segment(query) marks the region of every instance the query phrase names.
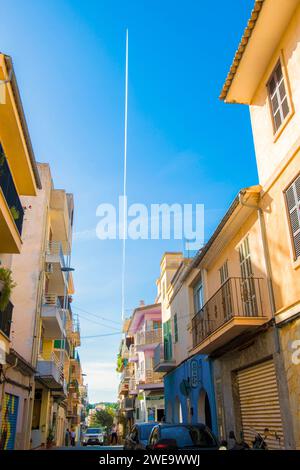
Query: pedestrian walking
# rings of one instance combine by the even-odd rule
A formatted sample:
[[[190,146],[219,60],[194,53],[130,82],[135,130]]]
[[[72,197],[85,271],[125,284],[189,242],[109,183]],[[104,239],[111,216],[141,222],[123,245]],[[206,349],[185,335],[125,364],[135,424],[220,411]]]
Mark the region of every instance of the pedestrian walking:
[[[68,447],[70,443],[70,432],[69,428],[67,428],[65,434],[65,446]]]
[[[76,434],[74,430],[71,430],[70,436],[71,438],[71,446],[73,446],[74,448],[75,444],[75,440]]]
[[[116,423],[115,425],[114,423],[111,429],[111,444],[112,446],[115,441],[115,444],[118,444],[117,426]]]

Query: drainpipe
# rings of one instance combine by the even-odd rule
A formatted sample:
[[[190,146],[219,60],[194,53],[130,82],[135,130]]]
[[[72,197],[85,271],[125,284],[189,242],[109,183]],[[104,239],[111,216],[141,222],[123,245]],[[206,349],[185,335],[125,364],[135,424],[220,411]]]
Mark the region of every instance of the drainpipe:
[[[261,236],[265,262],[267,279],[267,284],[271,307],[271,311],[273,323],[274,338],[275,344],[275,352],[279,354],[280,352],[280,342],[278,329],[276,323],[275,317],[276,309],[274,292],[272,282],[272,274],[270,258],[267,240],[266,229],[264,217],[262,209],[256,205],[248,204],[243,200],[243,196],[248,192],[245,190],[239,192],[239,200],[240,204],[246,207],[254,209],[257,211],[259,220]]]

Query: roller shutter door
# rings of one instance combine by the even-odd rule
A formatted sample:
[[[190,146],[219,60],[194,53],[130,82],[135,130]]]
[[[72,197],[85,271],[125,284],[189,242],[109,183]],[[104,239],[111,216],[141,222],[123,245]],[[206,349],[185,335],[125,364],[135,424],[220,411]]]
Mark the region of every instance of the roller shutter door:
[[[275,368],[273,361],[271,360],[255,366],[239,371],[237,375],[239,391],[241,413],[242,425],[245,440],[250,444],[254,440],[255,432],[256,431],[263,435],[266,428],[270,430],[270,436],[266,439],[269,449],[276,449],[283,448],[284,440],[279,400]]]
[[[15,445],[15,441],[17,424],[19,397],[11,394],[5,393],[4,401],[4,405],[2,411],[2,419],[0,441],[0,449],[9,450],[13,450]]]

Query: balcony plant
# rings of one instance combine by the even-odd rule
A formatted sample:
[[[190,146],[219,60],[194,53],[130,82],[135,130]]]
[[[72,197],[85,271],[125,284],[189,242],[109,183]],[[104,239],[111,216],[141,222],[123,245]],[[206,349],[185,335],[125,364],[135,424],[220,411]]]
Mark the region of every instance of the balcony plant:
[[[9,302],[13,288],[16,286],[12,278],[12,274],[11,270],[4,267],[0,267],[0,311],[2,311],[3,312],[6,308]]]
[[[20,213],[16,207],[15,206],[11,206],[13,207],[10,207],[10,210],[14,220],[16,221],[17,220],[20,218]]]

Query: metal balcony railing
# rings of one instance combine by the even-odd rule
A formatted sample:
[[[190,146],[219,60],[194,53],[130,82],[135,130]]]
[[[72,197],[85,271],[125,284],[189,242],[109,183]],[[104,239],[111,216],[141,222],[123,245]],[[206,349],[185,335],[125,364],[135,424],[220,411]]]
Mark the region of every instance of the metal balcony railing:
[[[163,382],[163,374],[162,374],[158,372],[154,372],[153,369],[146,369],[145,374],[145,382],[146,384],[153,383],[159,383]]]
[[[21,203],[19,196],[14,183],[13,179],[3,148],[0,143],[0,186],[17,228],[20,235],[22,234],[22,230],[24,214],[24,210]]]
[[[209,300],[205,304],[200,311],[196,314],[192,320],[193,346],[195,347],[222,326],[235,317],[260,317],[264,316],[263,307],[263,297],[262,293],[264,288],[264,279],[260,278],[248,277],[250,278],[229,278]]]
[[[13,307],[14,309],[13,304],[9,301],[8,305],[7,306],[4,311],[0,311],[0,329],[8,338],[10,335],[11,325],[12,321]],[[1,297],[1,292],[0,295]]]
[[[131,391],[135,391],[137,387],[137,384],[135,378],[131,378],[129,381],[129,388],[128,386],[129,392]]]
[[[48,244],[47,248],[46,255],[58,257],[60,261],[62,267],[66,267],[65,257],[63,251],[62,247],[62,243],[58,241],[49,241]]]
[[[132,344],[131,344],[129,348],[129,361],[132,362],[136,361],[138,358],[137,350],[136,349],[136,345]]]
[[[136,334],[136,345],[140,346],[145,345],[158,343],[162,342],[162,331],[161,327],[156,329],[148,330],[145,331],[141,331]]]

